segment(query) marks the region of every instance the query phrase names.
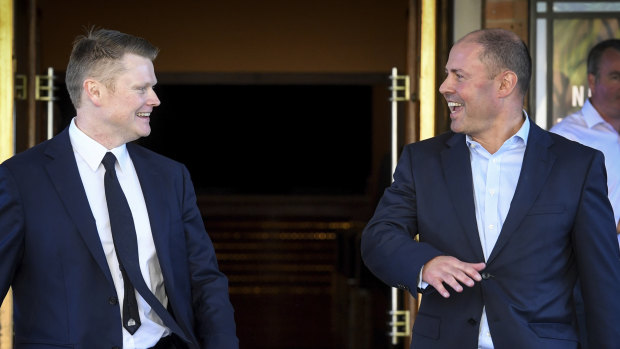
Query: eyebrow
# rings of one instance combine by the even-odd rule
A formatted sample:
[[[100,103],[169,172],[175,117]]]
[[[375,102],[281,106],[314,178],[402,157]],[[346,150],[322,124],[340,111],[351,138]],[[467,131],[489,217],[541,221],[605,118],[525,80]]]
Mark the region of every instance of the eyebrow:
[[[446,69],[448,68],[444,69],[444,72],[447,73],[462,73],[460,74],[466,73],[461,69],[456,68],[452,69]]]
[[[136,83],[135,86],[140,87],[152,87],[156,85],[157,85],[157,81],[152,82],[154,83],[148,82],[140,83]]]

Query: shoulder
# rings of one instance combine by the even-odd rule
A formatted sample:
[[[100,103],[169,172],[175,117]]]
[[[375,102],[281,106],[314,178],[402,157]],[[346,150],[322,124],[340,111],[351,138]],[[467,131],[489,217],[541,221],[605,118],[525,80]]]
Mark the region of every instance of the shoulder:
[[[440,152],[446,148],[460,143],[464,145],[465,143],[465,135],[461,134],[457,134],[451,131],[449,131],[444,133],[428,139],[412,143],[405,146],[404,150],[408,151],[423,152],[433,153],[436,152]]]
[[[577,150],[580,149],[584,150],[589,149],[593,149],[589,147],[566,136],[555,130],[548,131],[542,131],[548,134],[552,141],[552,146],[562,147],[562,148],[566,147]]]
[[[555,133],[546,131],[534,123],[531,125],[529,137],[527,143],[526,153],[540,158],[546,161],[554,160],[559,164],[563,164],[569,166],[579,166],[590,163],[594,159],[598,157],[602,157],[602,153],[595,149],[564,137]]]
[[[564,118],[558,123],[551,127],[550,132],[561,135],[570,139],[574,139],[580,134],[589,129],[583,114],[581,110],[577,112],[569,115]]]
[[[429,170],[441,163],[447,155],[451,160],[461,156],[467,156],[467,148],[464,134],[457,134],[450,131],[428,139],[419,141],[405,145],[398,159],[398,164],[408,164],[413,167]]]
[[[20,169],[18,168],[31,169],[45,163],[46,155],[51,146],[54,147],[62,146],[58,139],[54,138],[53,139],[45,141],[28,149],[14,155],[2,163],[2,166],[8,167],[12,169]],[[69,143],[65,150],[68,152],[72,151]]]
[[[169,166],[183,166],[183,164],[177,161],[165,156],[155,152],[141,145],[134,143],[127,143],[127,149],[129,153],[132,158],[132,161],[135,157]]]
[[[141,145],[131,142],[133,143],[127,143],[127,149],[131,159],[137,171],[154,171],[161,174],[167,174],[167,176],[187,176],[188,172],[186,166],[180,162],[155,152]]]
[[[598,156],[602,156],[602,153],[598,150],[594,148],[553,132],[547,132],[552,140],[552,144],[550,148],[559,158],[582,161],[586,159],[591,159]]]

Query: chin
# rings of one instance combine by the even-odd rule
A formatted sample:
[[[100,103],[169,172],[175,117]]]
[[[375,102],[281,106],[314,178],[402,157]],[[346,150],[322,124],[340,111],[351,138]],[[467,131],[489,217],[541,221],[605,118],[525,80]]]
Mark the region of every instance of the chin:
[[[150,135],[151,131],[151,129],[149,128],[147,129],[139,130],[137,133],[139,137],[146,137]]]

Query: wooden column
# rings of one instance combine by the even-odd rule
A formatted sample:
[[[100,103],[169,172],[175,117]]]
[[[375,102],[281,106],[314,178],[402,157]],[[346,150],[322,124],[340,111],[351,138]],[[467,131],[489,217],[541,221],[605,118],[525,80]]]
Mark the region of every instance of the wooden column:
[[[407,102],[407,110],[405,122],[405,144],[411,143],[420,139],[420,97],[419,90],[420,86],[419,82],[420,46],[420,0],[409,0],[408,23],[406,68],[407,74],[410,78],[410,84],[411,94],[409,102]],[[405,309],[409,310],[411,318],[411,326],[414,322],[418,311],[418,301],[412,297],[409,293],[403,293],[403,301]],[[404,338],[404,340],[402,348],[409,348],[411,344],[411,337]]]
[[[410,78],[410,88],[411,94],[409,102],[407,104],[407,110],[405,122],[405,144],[416,142],[419,138],[419,113],[420,109],[419,88],[420,39],[419,41],[420,33],[419,27],[420,25],[420,9],[419,0],[409,0],[407,33],[406,70],[407,74]]]
[[[421,28],[420,61],[420,86],[419,90],[420,104],[420,141],[435,136],[435,103],[437,91],[436,90],[436,43],[437,39],[436,32],[437,0],[422,0]]]
[[[0,0],[0,163],[14,154],[14,132],[13,117],[14,85],[13,78],[14,74],[13,49],[13,0]],[[10,290],[0,308],[0,349],[8,349],[12,348],[12,335],[13,331],[12,322],[12,295]]]

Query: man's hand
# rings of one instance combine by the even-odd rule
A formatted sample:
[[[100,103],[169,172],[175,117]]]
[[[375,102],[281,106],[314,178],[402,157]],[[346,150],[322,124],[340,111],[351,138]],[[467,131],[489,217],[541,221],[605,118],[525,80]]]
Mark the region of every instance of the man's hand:
[[[620,222],[619,220],[617,227],[617,234],[620,234]]]
[[[439,256],[432,259],[424,265],[422,276],[423,281],[433,286],[443,297],[448,298],[450,295],[444,286],[444,282],[457,292],[462,292],[463,288],[461,283],[469,287],[473,287],[476,281],[481,281],[482,277],[479,273],[486,267],[486,263],[469,263],[463,262],[454,257],[448,256]]]

